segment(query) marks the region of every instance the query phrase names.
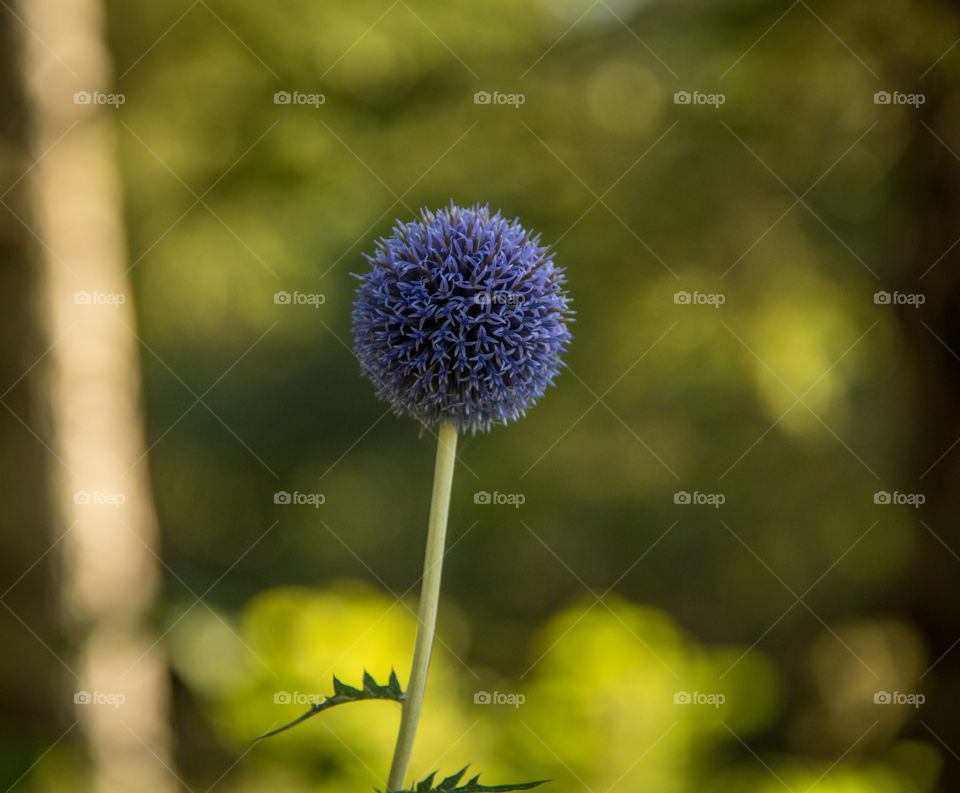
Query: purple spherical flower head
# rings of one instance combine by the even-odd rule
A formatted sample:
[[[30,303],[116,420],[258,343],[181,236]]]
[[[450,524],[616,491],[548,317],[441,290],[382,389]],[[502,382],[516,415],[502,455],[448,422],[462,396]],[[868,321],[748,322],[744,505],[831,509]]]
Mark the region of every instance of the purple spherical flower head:
[[[373,381],[379,397],[393,406],[397,415],[410,415],[427,425],[451,421],[459,430],[482,431],[522,416],[554,381],[562,364],[560,357],[571,337],[567,326],[571,316],[562,268],[555,266],[552,253],[518,223],[489,212],[488,206],[457,207],[452,204],[434,213],[422,209],[420,221],[397,223],[391,235],[378,241],[373,256],[364,255],[373,269],[361,277],[352,316],[356,351],[363,373]]]

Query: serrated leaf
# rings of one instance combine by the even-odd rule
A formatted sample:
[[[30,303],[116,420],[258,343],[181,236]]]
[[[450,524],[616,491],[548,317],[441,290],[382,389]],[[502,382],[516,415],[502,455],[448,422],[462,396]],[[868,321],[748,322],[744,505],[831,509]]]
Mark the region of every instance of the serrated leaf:
[[[405,696],[401,686],[394,670],[391,670],[390,679],[388,683],[388,687],[389,691],[399,697],[403,697]]]
[[[334,697],[345,697],[353,699],[361,698],[363,691],[343,683],[334,674],[333,679]]]
[[[478,784],[479,775],[473,777],[465,784],[459,787],[456,786],[465,774],[467,767],[462,770],[444,779],[434,788],[433,783],[436,773],[435,771],[414,786],[414,790],[405,790],[397,791],[393,793],[506,793],[510,791],[519,791],[531,789],[551,780],[542,780],[526,783],[520,783],[492,786]]]
[[[458,772],[442,780],[438,786],[438,790],[447,791],[454,789],[456,785],[464,775],[468,767],[466,766]]]
[[[391,670],[389,681],[386,685],[380,685],[365,669],[363,677],[363,690],[343,683],[334,674],[333,679],[333,696],[327,697],[321,702],[315,704],[305,713],[293,721],[279,728],[266,733],[256,738],[254,742],[270,737],[285,731],[318,714],[333,707],[350,702],[369,700],[388,700],[403,703],[405,699],[405,695],[397,678],[395,671]]]

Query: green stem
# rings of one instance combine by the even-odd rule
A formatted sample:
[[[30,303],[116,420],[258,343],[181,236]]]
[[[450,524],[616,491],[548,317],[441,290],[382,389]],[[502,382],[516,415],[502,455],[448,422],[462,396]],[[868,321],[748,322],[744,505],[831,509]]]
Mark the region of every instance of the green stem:
[[[436,459],[423,575],[418,615],[418,627],[411,672],[403,707],[399,732],[387,785],[386,792],[402,790],[410,759],[427,679],[436,626],[444,551],[457,441],[457,430],[452,424],[445,424],[440,427]]]

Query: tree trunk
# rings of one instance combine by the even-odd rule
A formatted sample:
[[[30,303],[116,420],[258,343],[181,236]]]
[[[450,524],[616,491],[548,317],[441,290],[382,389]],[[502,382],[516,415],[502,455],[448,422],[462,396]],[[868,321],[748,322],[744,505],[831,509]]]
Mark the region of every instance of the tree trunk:
[[[59,546],[62,562],[60,604],[80,650],[68,662],[80,679],[73,684],[75,713],[89,744],[99,793],[163,793],[177,789],[169,724],[169,680],[164,656],[146,621],[160,586],[157,528],[148,475],[136,326],[127,271],[119,179],[114,157],[115,106],[96,103],[96,92],[107,92],[111,76],[104,40],[104,10],[99,0],[21,0],[18,13],[23,20],[23,70],[31,127],[32,154],[40,159],[27,178],[32,202],[32,228],[40,242],[42,262],[42,307],[50,346],[47,392],[52,427],[49,460],[53,476],[53,499],[60,524],[55,533],[67,532]]]

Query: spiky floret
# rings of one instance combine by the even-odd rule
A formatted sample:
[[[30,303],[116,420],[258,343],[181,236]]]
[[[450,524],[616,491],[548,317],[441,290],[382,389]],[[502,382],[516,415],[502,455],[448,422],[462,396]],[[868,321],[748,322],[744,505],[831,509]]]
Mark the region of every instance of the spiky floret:
[[[560,357],[572,337],[567,327],[571,317],[563,270],[554,264],[552,252],[514,220],[509,222],[498,212],[491,215],[487,206],[459,207],[452,205],[435,212],[422,209],[420,220],[396,224],[391,235],[378,241],[373,255],[364,255],[373,268],[361,278],[352,315],[355,349],[363,372],[374,384],[379,397],[390,404],[398,415],[410,415],[427,425],[451,421],[459,430],[482,431],[518,418],[543,395],[563,364]]]

